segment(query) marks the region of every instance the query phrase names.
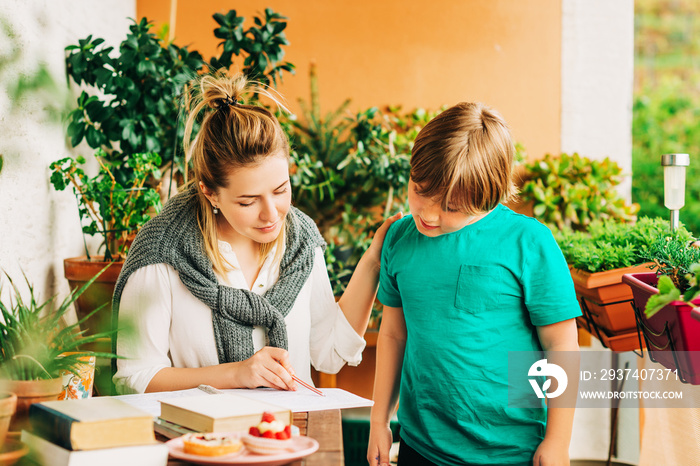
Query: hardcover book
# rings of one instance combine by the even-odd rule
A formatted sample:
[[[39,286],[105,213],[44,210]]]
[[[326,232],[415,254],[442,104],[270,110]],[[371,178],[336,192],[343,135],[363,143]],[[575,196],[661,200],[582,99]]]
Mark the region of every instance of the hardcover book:
[[[153,416],[120,400],[109,397],[97,397],[89,399],[52,401],[31,404],[29,411],[29,419],[33,432],[55,444],[69,450],[86,450],[156,443],[153,428]]]
[[[259,424],[263,412],[272,412],[277,419],[288,425],[292,424],[292,414],[291,410],[264,402],[232,394],[213,394],[171,399],[161,401],[161,419],[201,432],[224,432],[247,431],[249,427]]]
[[[157,443],[146,445],[140,445],[92,450],[74,451],[66,449],[27,431],[22,431],[21,439],[30,449],[28,458],[38,464],[44,466],[121,466],[125,465],[152,466],[166,466],[168,461],[168,446],[163,443]]]

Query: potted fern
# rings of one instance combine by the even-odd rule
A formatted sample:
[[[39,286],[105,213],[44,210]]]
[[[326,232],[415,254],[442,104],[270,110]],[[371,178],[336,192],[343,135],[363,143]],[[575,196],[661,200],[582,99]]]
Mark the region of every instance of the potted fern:
[[[16,411],[9,428],[15,432],[27,426],[26,417],[30,405],[35,402],[58,398],[62,388],[61,371],[67,371],[76,374],[82,362],[81,358],[87,356],[106,358],[116,357],[112,354],[84,350],[84,346],[100,339],[111,336],[112,331],[85,336],[79,327],[87,318],[70,325],[65,324],[64,315],[77,298],[84,292],[97,277],[95,277],[78,290],[74,290],[59,304],[55,306],[55,296],[41,303],[38,302],[32,285],[25,275],[28,292],[28,299],[24,299],[10,276],[6,274],[6,278],[11,288],[7,301],[0,301],[0,311],[2,318],[0,325],[0,390],[13,393],[18,397]]]
[[[647,252],[646,258],[652,262],[656,272],[625,274],[622,279],[631,289],[634,296],[635,311],[640,331],[646,343],[651,359],[670,369],[677,369],[679,380],[697,385],[700,384],[700,321],[692,315],[697,313],[696,307],[700,305],[700,287],[697,282],[700,277],[700,250],[695,242],[688,241],[686,237],[677,233],[658,238]]]

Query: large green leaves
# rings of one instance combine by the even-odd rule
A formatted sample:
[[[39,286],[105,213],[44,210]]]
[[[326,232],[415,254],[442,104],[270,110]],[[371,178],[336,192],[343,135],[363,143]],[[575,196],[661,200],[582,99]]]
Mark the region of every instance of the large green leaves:
[[[77,83],[100,92],[92,96],[84,90],[77,100],[78,107],[69,114],[67,131],[71,145],[75,146],[84,140],[94,149],[106,149],[104,156],[111,164],[116,177],[122,179],[128,178],[129,167],[118,162],[136,153],[159,152],[163,161],[179,160],[183,154],[176,148],[182,134],[181,125],[178,121],[185,84],[204,68],[204,63],[200,54],[172,44],[165,44],[155,35],[150,32],[151,23],[144,18],[130,25],[128,35],[118,48],[118,54],[113,54],[113,47],[105,47],[104,40],[90,36],[67,48],[66,64],[69,77]]]
[[[232,10],[225,14],[215,14],[214,19],[220,26],[214,30],[215,37],[223,40],[218,44],[222,51],[220,57],[212,57],[210,66],[215,69],[232,67],[234,56],[243,56],[242,72],[251,78],[266,85],[277,85],[279,80],[283,79],[283,72],[294,73],[295,66],[288,62],[281,62],[285,54],[283,47],[289,44],[284,32],[287,25],[285,17],[266,7],[264,19],[257,16],[253,18],[255,25],[244,30],[243,26],[245,18],[237,15],[236,10]]]

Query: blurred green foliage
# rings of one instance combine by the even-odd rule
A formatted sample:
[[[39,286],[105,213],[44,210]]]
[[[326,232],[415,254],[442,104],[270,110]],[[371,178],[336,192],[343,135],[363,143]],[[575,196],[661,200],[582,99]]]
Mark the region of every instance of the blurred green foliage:
[[[220,57],[212,57],[210,64],[211,69],[230,68],[233,63],[234,57],[244,56],[243,66],[241,70],[246,76],[267,86],[278,84],[277,80],[282,80],[284,72],[294,73],[295,65],[289,62],[282,62],[285,52],[282,47],[289,44],[284,32],[287,26],[286,17],[266,7],[263,18],[254,16],[255,25],[243,30],[245,18],[237,15],[236,10],[231,10],[225,14],[217,13],[212,16],[219,25],[214,31],[214,36],[222,40],[218,45],[223,49]],[[258,98],[256,93],[253,98]]]
[[[66,324],[64,317],[66,313],[80,296],[107,268],[107,266],[78,290],[74,290],[57,306],[55,296],[41,303],[37,301],[38,297],[28,278],[24,276],[28,291],[28,299],[24,299],[18,287],[7,273],[4,273],[10,288],[5,301],[0,301],[0,378],[12,380],[43,380],[59,377],[62,371],[68,371],[77,375],[82,358],[91,356],[107,358],[120,357],[114,354],[81,350],[86,345],[112,336],[116,330],[84,335],[85,331],[80,329],[80,325],[85,323],[91,314],[72,324]],[[95,313],[105,306],[101,306],[91,313]]]
[[[696,202],[700,195],[700,154],[697,150],[700,145],[700,39],[700,2],[689,0],[636,0],[635,5],[635,83],[633,113],[633,170],[632,199],[640,205],[639,215],[668,217],[669,213],[663,204],[663,170],[660,164],[662,153],[689,153],[691,162],[687,170],[686,183],[686,205],[680,212],[680,219],[692,233],[700,234],[700,203]]]

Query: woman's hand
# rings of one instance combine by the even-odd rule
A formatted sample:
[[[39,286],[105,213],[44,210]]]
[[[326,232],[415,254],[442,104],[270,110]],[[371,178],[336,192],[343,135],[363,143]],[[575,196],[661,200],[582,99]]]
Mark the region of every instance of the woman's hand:
[[[296,382],[291,378],[295,372],[289,361],[289,356],[288,351],[280,348],[266,346],[257,352],[247,360],[231,364],[235,366],[233,373],[233,386],[237,388],[246,388],[269,387],[276,388],[282,390],[291,390],[293,391],[297,389]]]
[[[386,233],[391,225],[392,224],[403,217],[403,213],[400,212],[386,219],[383,223],[377,230],[374,235],[370,246],[365,254],[366,256],[371,257],[378,267],[380,263],[381,252]]]
[[[370,425],[370,432],[367,456],[369,466],[389,466],[390,462],[390,450],[393,439],[392,432],[389,425],[385,423],[378,423],[372,422]]]

